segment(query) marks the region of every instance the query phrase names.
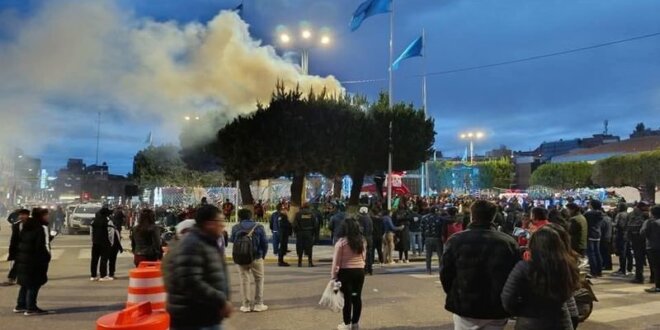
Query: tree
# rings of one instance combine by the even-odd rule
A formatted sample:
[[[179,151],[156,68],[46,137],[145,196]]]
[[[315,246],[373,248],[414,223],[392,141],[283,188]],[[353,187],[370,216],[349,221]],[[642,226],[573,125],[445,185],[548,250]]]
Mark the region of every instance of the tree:
[[[360,125],[362,132],[358,139],[352,141],[348,150],[349,154],[355,157],[350,174],[353,182],[354,189],[352,189],[349,205],[357,205],[360,191],[366,174],[371,173],[384,173],[388,167],[387,163],[389,150],[390,130],[390,122],[392,126],[391,142],[393,153],[393,171],[402,171],[418,168],[420,164],[430,158],[435,140],[434,121],[430,118],[425,118],[423,111],[414,108],[412,104],[398,103],[389,108],[387,93],[381,93],[378,100],[369,106],[364,123]],[[377,181],[378,190],[382,190],[382,181]]]
[[[479,186],[483,188],[499,188],[508,189],[513,181],[514,171],[514,166],[508,158],[503,158],[495,160],[490,160],[478,164],[479,172],[479,179],[480,181]]]
[[[569,189],[592,186],[592,182],[591,178],[593,170],[593,165],[585,162],[571,162],[567,163],[551,163],[542,165],[533,172],[530,180],[532,185],[538,185],[545,186],[556,189]]]
[[[134,157],[134,161],[133,176],[138,184],[143,188],[150,188],[166,186],[211,186],[220,184],[224,179],[222,173],[217,171],[211,172],[205,172],[193,171],[186,168],[185,164],[181,158],[177,147],[173,145],[163,145],[161,146],[150,146],[138,152]]]
[[[633,134],[638,133],[636,134],[641,134],[645,133],[646,129],[645,125],[642,121],[635,126],[635,131],[634,129]]]
[[[431,188],[435,190],[448,189],[452,187],[452,170],[455,165],[451,162],[447,161],[432,161],[428,163],[429,171],[429,181]]]
[[[652,151],[628,155],[616,156],[601,160],[595,163],[592,178],[594,182],[602,186],[622,186],[627,185],[637,187],[640,191],[642,199],[648,201],[655,202],[655,190],[660,180],[660,150]]]

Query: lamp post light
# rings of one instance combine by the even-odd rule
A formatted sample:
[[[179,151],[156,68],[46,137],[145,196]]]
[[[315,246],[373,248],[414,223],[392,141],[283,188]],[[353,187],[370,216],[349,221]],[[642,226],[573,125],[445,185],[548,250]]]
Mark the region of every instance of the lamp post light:
[[[318,39],[315,39],[316,36],[312,30],[308,28],[303,28],[299,34],[301,39],[297,40],[290,33],[286,32],[281,32],[278,37],[280,44],[285,47],[291,47],[292,45],[299,48],[301,59],[300,65],[302,73],[306,75],[309,74],[309,48],[314,43],[318,43],[322,46],[328,46],[331,42],[331,38],[326,32],[322,32],[318,35]]]
[[[470,156],[470,165],[474,165],[474,141],[480,139],[484,138],[484,133],[482,132],[476,131],[478,132],[468,132],[462,133],[459,135],[461,139],[470,141],[469,142]]]

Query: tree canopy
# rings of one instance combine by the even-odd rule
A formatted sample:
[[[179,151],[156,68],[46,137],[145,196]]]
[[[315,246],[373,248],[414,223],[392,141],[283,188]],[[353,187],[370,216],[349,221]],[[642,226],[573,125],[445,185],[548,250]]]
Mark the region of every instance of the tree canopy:
[[[594,182],[602,186],[623,186],[627,185],[639,188],[643,200],[655,201],[655,189],[660,181],[660,150],[655,151],[646,152],[628,155],[616,156],[601,160],[596,163],[593,170],[592,178]]]
[[[216,171],[208,172],[203,172],[191,170],[187,168],[180,155],[178,147],[171,145],[164,145],[162,146],[150,146],[140,151],[135,155],[134,160],[133,177],[141,188],[150,188],[168,186],[216,186],[222,184],[224,178],[222,174]]]
[[[499,159],[489,160],[481,162],[476,165],[479,169],[479,186],[482,188],[497,188],[508,189],[513,182],[515,169],[513,163],[507,158],[503,158]]]
[[[532,185],[538,185],[545,186],[556,189],[567,189],[592,186],[591,176],[593,169],[593,165],[585,162],[570,162],[568,163],[551,163],[542,165],[533,172],[530,180]]]

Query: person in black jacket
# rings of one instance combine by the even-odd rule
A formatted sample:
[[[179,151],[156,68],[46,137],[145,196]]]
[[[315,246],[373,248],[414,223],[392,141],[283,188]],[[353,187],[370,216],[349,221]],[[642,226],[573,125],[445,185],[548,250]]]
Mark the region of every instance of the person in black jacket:
[[[589,203],[590,210],[583,215],[587,219],[588,229],[587,258],[588,256],[590,272],[593,277],[598,277],[602,276],[603,261],[600,249],[600,243],[602,234],[601,231],[602,222],[604,221],[604,215],[601,202],[597,200],[591,200]]]
[[[364,236],[367,244],[366,260],[365,267],[365,272],[370,275],[373,275],[374,252],[373,249],[373,221],[368,214],[368,208],[365,206],[361,206],[359,212],[358,221],[362,235]]]
[[[531,256],[530,261],[519,261],[509,276],[501,294],[502,303],[506,311],[517,318],[515,330],[573,330],[573,324],[568,310],[567,303],[579,286],[579,272],[577,266],[577,261],[571,252],[570,247],[565,245],[558,231],[548,225],[536,231],[532,236],[529,245]]]
[[[109,256],[111,253],[111,244],[108,232],[108,228],[110,220],[109,217],[113,212],[107,207],[102,207],[96,214],[90,228],[92,241],[90,272],[91,274],[90,281],[109,280],[108,273]],[[100,269],[100,278],[97,276]]]
[[[224,230],[225,222],[220,210],[212,205],[203,205],[197,212],[195,221],[196,225],[176,244],[171,248],[163,263],[164,281],[168,297],[167,310],[171,318],[170,325],[170,330],[188,330],[219,329],[219,324],[233,313],[233,307],[230,301],[229,276],[225,259],[218,244],[218,240]]]
[[[373,248],[375,249],[374,258],[375,261],[375,253],[379,254],[378,255],[378,260],[381,265],[384,261],[383,256],[383,246],[384,226],[383,219],[379,216],[372,216],[373,232]],[[374,214],[379,214],[378,210],[374,210]]]
[[[1,286],[10,286],[16,284],[16,264],[15,262],[18,251],[18,248],[20,240],[20,234],[25,223],[29,219],[30,211],[26,209],[21,209],[16,212],[16,222],[12,224],[11,229],[11,235],[9,248],[7,261],[12,262],[7,278],[7,282],[1,284]]]
[[[292,227],[296,235],[296,247],[298,259],[298,267],[302,267],[303,254],[307,255],[309,267],[314,267],[313,260],[313,247],[315,240],[315,235],[318,231],[319,223],[314,213],[310,209],[308,205],[304,204],[301,209],[296,215]]]
[[[652,283],[655,283],[654,287],[644,290],[649,293],[660,293],[660,205],[655,205],[650,212],[652,218],[645,221],[640,231],[641,235],[645,237],[646,241],[646,250],[651,270]]]
[[[472,204],[471,209],[472,221],[466,230],[455,234],[447,241],[441,262],[440,277],[443,288],[447,295],[445,309],[454,313],[454,319],[455,329],[472,329],[476,328],[503,329],[507,322],[509,314],[503,308],[500,295],[510,272],[520,259],[519,249],[515,240],[510,236],[495,229],[491,222],[495,215],[496,206],[488,201],[480,200]]]
[[[431,264],[433,253],[437,253],[438,257],[438,261],[440,261],[443,250],[442,233],[443,224],[445,220],[439,213],[439,209],[436,207],[432,207],[432,213],[423,216],[421,222],[421,229],[425,243],[426,257],[426,270],[428,275],[432,274],[432,269]]]
[[[20,234],[20,241],[18,247],[16,258],[17,275],[20,288],[14,313],[23,313],[27,316],[47,314],[49,312],[41,309],[37,306],[38,293],[41,287],[47,283],[48,279],[47,274],[51,258],[50,243],[51,238],[49,234],[48,223],[48,209],[35,208],[32,212],[32,217],[26,221]]]

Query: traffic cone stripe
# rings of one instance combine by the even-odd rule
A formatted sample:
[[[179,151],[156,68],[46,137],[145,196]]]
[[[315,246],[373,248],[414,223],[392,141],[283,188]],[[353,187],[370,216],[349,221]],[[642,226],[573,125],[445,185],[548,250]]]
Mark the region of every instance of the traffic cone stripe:
[[[141,288],[137,287],[130,287],[128,288],[128,292],[129,294],[138,295],[149,295],[163,293],[165,292],[164,287],[160,286],[162,287],[145,287]]]
[[[130,278],[129,281],[129,288],[132,287],[159,287],[164,285],[162,277],[157,277],[159,278]]]

